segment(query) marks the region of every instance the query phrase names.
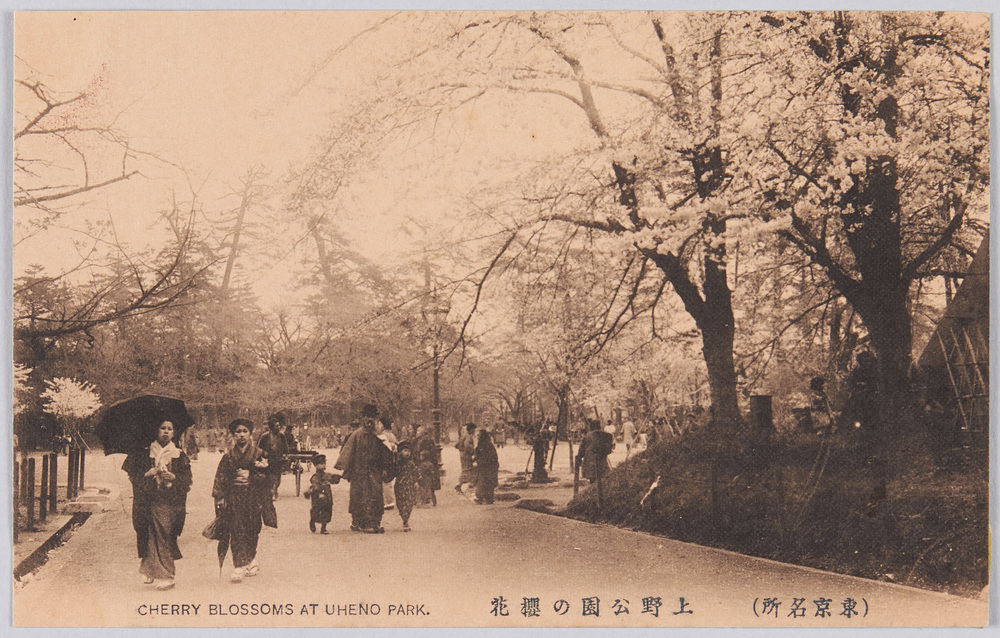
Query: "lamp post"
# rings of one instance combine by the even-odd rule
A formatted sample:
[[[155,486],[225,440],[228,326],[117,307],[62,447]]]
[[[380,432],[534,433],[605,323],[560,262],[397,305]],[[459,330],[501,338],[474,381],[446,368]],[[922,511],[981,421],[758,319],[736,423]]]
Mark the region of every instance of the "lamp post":
[[[441,330],[450,309],[447,304],[432,296],[422,310],[423,317],[429,328],[429,336],[431,340],[432,385],[432,417],[435,443],[440,444],[441,438],[440,370],[443,363],[441,348]]]
[[[436,339],[433,345],[433,394],[432,415],[434,430],[435,443],[440,444],[441,440],[441,422],[440,399],[439,372],[440,372],[439,345]]]
[[[439,298],[432,285],[432,278],[430,262],[426,260],[424,264],[425,288],[426,295],[422,311],[423,318],[429,329],[429,336],[431,340],[433,392],[432,397],[432,415],[435,443],[440,444],[441,440],[440,378],[440,369],[443,363],[441,355],[441,332],[450,311],[448,302]]]

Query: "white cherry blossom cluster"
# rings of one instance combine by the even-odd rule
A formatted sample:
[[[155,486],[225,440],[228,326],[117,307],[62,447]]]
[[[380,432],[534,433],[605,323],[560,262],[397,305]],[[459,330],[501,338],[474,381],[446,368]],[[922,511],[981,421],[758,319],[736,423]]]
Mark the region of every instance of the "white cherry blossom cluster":
[[[44,411],[58,417],[85,418],[95,413],[102,405],[94,386],[87,382],[80,382],[73,378],[58,377],[45,382],[47,389],[40,395],[46,402]]]
[[[22,413],[26,407],[24,403],[20,400],[28,390],[27,381],[32,369],[26,366],[14,362],[13,367],[13,414],[16,415]]]

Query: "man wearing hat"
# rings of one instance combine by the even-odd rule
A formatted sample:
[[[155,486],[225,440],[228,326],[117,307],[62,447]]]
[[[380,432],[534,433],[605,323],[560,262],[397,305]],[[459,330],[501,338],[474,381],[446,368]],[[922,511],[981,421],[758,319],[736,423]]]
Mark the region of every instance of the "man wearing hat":
[[[270,483],[270,489],[272,500],[276,500],[278,496],[278,490],[285,465],[284,457],[288,450],[285,438],[281,432],[281,428],[286,424],[286,416],[280,412],[268,417],[268,431],[259,439],[258,446],[268,461],[268,472]]]
[[[344,478],[350,482],[349,512],[352,516],[351,530],[369,533],[385,533],[381,523],[384,510],[383,483],[392,480],[393,454],[385,444],[376,435],[375,422],[379,414],[376,406],[370,404],[363,406],[361,426],[353,432],[345,442],[334,468],[342,471]]]
[[[600,422],[595,419],[589,419],[588,424],[589,430],[584,436],[575,459],[577,467],[584,478],[597,485],[598,507],[602,506],[603,495],[602,480],[609,470],[608,458],[614,447],[614,440],[613,435],[601,429]]]

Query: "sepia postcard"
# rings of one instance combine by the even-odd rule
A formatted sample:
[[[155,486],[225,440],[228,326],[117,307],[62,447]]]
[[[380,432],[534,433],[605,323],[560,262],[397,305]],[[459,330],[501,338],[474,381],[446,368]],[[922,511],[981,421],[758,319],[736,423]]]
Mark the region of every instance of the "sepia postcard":
[[[13,453],[13,625],[17,627],[203,627],[763,628],[981,627],[989,623],[990,16],[986,13],[858,11],[492,11],[19,12],[14,16],[12,204]]]

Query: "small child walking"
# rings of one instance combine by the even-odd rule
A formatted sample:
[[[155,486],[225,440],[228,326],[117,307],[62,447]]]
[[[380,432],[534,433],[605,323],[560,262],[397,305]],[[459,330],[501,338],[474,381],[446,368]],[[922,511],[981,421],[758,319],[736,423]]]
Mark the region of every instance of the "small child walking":
[[[397,510],[402,518],[403,530],[408,533],[411,529],[408,522],[417,498],[418,486],[420,471],[412,456],[412,445],[410,441],[403,441],[398,444],[396,451],[396,458],[397,474],[394,489]]]
[[[340,476],[326,472],[326,456],[321,454],[313,457],[312,463],[317,470],[310,479],[310,485],[304,496],[311,499],[310,519],[309,526],[311,532],[315,533],[317,522],[321,525],[320,534],[328,534],[327,525],[332,520],[332,494],[331,483],[339,483]]]

